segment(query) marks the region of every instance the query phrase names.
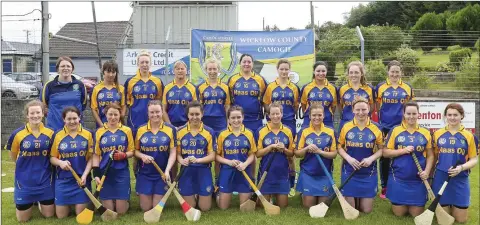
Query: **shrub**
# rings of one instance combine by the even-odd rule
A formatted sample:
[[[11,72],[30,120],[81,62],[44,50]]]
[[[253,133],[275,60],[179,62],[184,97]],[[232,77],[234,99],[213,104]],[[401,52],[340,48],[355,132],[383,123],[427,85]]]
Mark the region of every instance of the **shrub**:
[[[430,52],[434,53],[437,52],[442,51],[442,48],[432,48],[434,49],[430,50]]]
[[[405,76],[413,76],[418,67],[419,60],[418,53],[414,50],[408,47],[409,46],[402,45],[402,47],[398,49],[394,52],[394,54],[397,58],[397,60],[401,62],[403,67],[403,72]]]
[[[385,57],[382,59],[383,64],[386,66],[392,61],[394,60],[398,60],[397,57],[398,56],[393,55],[389,55]]]
[[[447,49],[449,51],[453,51],[458,50],[462,48],[460,45],[455,45],[451,46],[448,46]]]
[[[339,78],[335,81],[335,85],[338,89],[339,88],[343,85],[347,83],[347,77],[346,73],[343,73],[342,75],[338,77]]]
[[[346,70],[348,66],[349,63],[355,61],[361,61],[361,59],[355,56],[353,56],[349,58],[344,61],[343,62],[343,68]]]
[[[478,51],[480,51],[480,37],[476,42],[474,46],[474,48]]]
[[[447,62],[439,62],[436,66],[436,70],[434,71],[441,72],[455,72],[456,69],[455,68],[451,63]]]
[[[461,49],[449,52],[449,59],[451,64],[455,66],[457,70],[459,70],[461,66],[470,61],[472,53],[472,51],[468,48],[463,48]]]
[[[380,82],[386,79],[387,73],[385,65],[379,60],[375,60],[371,61],[368,61],[365,66],[366,68],[366,74],[367,82],[371,83],[374,87],[375,86]]]
[[[461,70],[455,73],[455,85],[456,87],[468,90],[477,90],[480,85],[479,67],[478,67],[473,63],[465,63],[461,68]]]
[[[431,86],[430,85],[434,78],[434,76],[427,75],[425,72],[420,72],[422,73],[417,73],[411,80],[411,84],[413,88],[418,89],[427,89]]]

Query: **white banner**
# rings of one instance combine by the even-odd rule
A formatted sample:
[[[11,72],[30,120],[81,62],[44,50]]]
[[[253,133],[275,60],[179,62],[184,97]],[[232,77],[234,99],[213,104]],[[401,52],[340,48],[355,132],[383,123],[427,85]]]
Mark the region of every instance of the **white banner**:
[[[446,126],[445,124],[446,120],[444,117],[444,112],[445,108],[450,102],[418,102],[420,108],[419,123],[420,126],[427,128],[433,131],[442,128]],[[463,120],[462,119],[462,124],[469,130],[475,131],[475,114],[476,116],[475,107],[475,102],[457,102],[463,107],[465,112],[465,116]]]
[[[169,49],[169,52],[167,54],[165,49],[123,49],[123,75],[128,76],[135,75],[138,68],[136,64],[137,57],[139,53],[143,50],[149,51],[152,57],[151,70],[153,75],[165,75],[166,56],[168,56],[168,61],[170,70],[169,74],[172,75],[172,65],[175,61],[180,60],[184,61],[189,68],[190,60],[190,49]],[[187,67],[187,74],[189,70]]]

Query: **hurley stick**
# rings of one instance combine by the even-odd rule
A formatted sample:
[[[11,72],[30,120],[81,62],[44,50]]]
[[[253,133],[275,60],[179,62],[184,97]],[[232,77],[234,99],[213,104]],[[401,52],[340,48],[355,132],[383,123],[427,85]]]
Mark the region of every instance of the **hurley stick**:
[[[248,182],[254,190],[258,197],[262,203],[265,211],[267,215],[276,215],[280,214],[280,207],[276,206],[272,204],[268,201],[265,198],[256,186],[252,181],[248,175],[245,171],[241,171],[244,176]]]
[[[435,214],[437,219],[437,223],[440,225],[451,225],[454,223],[455,219],[444,210],[441,206],[437,205],[435,209]],[[430,200],[435,198],[435,195],[432,190],[427,180],[423,180],[423,182],[427,190]],[[416,156],[414,152],[411,153],[412,157],[413,158],[419,172],[423,171],[417,157]]]

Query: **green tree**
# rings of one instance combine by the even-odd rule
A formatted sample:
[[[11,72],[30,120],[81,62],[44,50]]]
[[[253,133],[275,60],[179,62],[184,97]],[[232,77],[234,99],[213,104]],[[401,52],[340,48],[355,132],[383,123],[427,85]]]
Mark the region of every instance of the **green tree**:
[[[470,5],[458,11],[454,14],[449,17],[446,21],[446,27],[451,33],[455,33],[462,32],[462,37],[457,38],[456,44],[460,44],[462,46],[466,46],[471,47],[475,42],[479,36],[478,31],[480,31],[480,7],[479,3],[474,5]],[[473,34],[472,31],[477,31]]]
[[[447,32],[443,29],[445,29],[445,18],[444,14],[437,14],[433,12],[429,13],[425,13],[422,17],[421,16],[412,28],[414,40],[423,50],[428,51],[434,48],[439,47],[443,47],[448,44],[445,43],[446,40],[442,40],[439,42],[436,38],[432,38],[432,36],[439,35],[445,35]]]

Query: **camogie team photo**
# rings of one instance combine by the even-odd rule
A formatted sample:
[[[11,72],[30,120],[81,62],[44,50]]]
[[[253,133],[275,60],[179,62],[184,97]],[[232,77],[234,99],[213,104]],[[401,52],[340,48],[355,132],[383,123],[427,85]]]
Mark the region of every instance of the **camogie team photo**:
[[[271,83],[254,70],[255,60],[251,54],[243,54],[238,58],[240,70],[225,82],[220,78],[221,63],[214,59],[207,59],[202,66],[207,76],[198,84],[192,83],[187,74],[187,65],[180,59],[173,64],[174,79],[167,84],[151,73],[152,57],[149,52],[143,51],[136,57],[138,68],[136,74],[120,85],[118,64],[113,59],[102,63],[103,80],[94,87],[90,97],[84,84],[72,75],[75,68],[72,59],[65,56],[58,58],[56,64],[57,76],[45,85],[38,100],[32,100],[24,105],[25,123],[11,134],[5,147],[14,163],[14,192],[15,216],[2,213],[2,217],[16,217],[17,222],[27,222],[33,217],[57,218],[84,224],[105,221],[114,224],[133,223],[125,219],[141,212],[143,218],[134,222],[158,223],[163,221],[208,221],[218,213],[225,217],[210,221],[216,223],[235,224],[237,220],[225,221],[229,217],[266,214],[265,220],[281,219],[284,211],[293,214],[299,219],[314,218],[312,223],[319,223],[332,217],[341,218],[341,223],[352,223],[374,214],[383,222],[387,210],[390,220],[407,218],[408,223],[419,225],[468,223],[471,204],[478,210],[478,199],[472,199],[470,176],[478,161],[478,137],[466,129],[462,123],[466,113],[461,104],[452,102],[443,109],[444,127],[433,132],[419,125],[420,108],[411,85],[402,79],[404,69],[400,61],[392,60],[386,67],[384,80],[374,87],[367,79],[365,67],[360,61],[349,62],[346,68],[346,82],[339,86],[327,80],[328,62],[318,61],[310,68],[311,80],[300,87],[289,78],[292,62],[281,58],[275,66],[278,76]],[[91,108],[96,127],[84,127],[86,107]],[[167,215],[181,210],[185,218]],[[390,208],[377,213],[379,203]],[[303,116],[303,123],[297,126],[299,110]]]

